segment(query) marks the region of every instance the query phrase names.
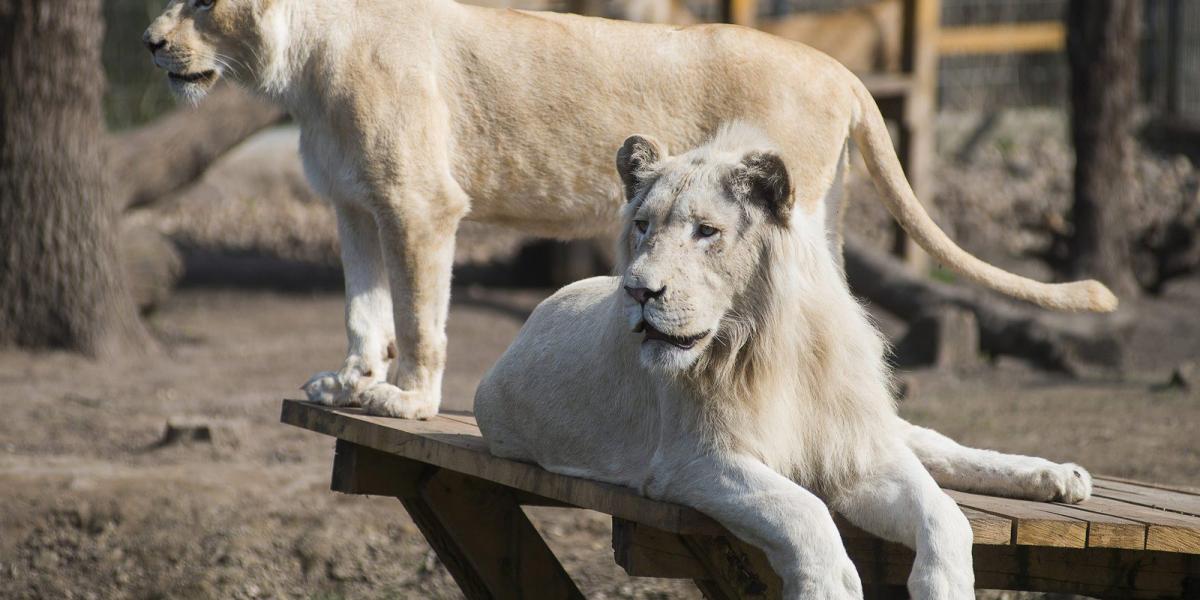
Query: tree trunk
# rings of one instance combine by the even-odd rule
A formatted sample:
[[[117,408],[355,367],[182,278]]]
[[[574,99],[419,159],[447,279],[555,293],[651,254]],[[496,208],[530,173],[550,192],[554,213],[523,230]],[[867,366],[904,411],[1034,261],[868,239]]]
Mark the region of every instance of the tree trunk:
[[[1137,96],[1138,42],[1141,11],[1139,0],[1070,0],[1067,16],[1068,39],[1067,47],[1071,73],[1072,133],[1076,156],[1073,211],[1074,231],[1069,241],[1069,267],[1073,277],[1095,277],[1109,286],[1118,296],[1127,298],[1137,294],[1138,288],[1133,272],[1128,227],[1125,216],[1132,206],[1132,197],[1135,192],[1133,127]]]
[[[0,0],[0,345],[68,348],[99,357],[147,347],[150,341],[127,290],[119,260],[113,203],[109,200],[101,150],[105,135],[100,104],[105,82],[100,56],[103,27],[100,0]]]

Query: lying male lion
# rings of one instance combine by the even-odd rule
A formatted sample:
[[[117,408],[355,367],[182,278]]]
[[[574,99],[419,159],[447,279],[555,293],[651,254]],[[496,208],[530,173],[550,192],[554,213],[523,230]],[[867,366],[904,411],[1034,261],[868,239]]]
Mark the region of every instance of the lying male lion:
[[[795,181],[798,210],[835,224],[848,136],[857,142],[892,214],[932,256],[970,280],[1046,306],[1070,310],[1112,310],[1116,298],[1094,281],[1049,286],[1004,272],[963,252],[928,218],[905,179],[877,107],[860,81],[833,60],[805,46],[735,26],[677,27],[619,22],[561,14],[486,9],[437,0],[172,0],[143,38],[178,95],[198,101],[221,76],[228,76],[282,104],[301,126],[301,152],[310,183],[334,202],[346,275],[348,356],[339,371],[316,374],[305,387],[310,399],[335,404],[360,403],[375,414],[427,418],[438,411],[446,345],[445,331],[455,231],[463,217],[509,225],[548,236],[565,237],[611,231],[622,203],[612,179],[609,152],[629,130],[670,131],[666,144],[690,148],[730,118],[744,118],[777,136]],[[397,363],[391,384],[387,377],[392,358]],[[836,226],[827,236],[839,248]]]
[[[890,392],[881,338],[851,294],[827,243],[820,216],[800,207],[782,155],[750,129],[725,129],[703,147],[669,158],[659,144],[637,136],[628,138],[617,157],[628,198],[620,244],[620,276],[591,278],[563,288],[536,308],[515,341],[479,386],[474,404],[479,425],[493,454],[538,463],[551,471],[634,487],[651,497],[692,506],[720,521],[740,538],[763,549],[783,581],[786,598],[861,598],[861,585],[827,509],[832,508],[863,529],[917,550],[908,588],[914,598],[973,598],[972,531],[964,515],[939,487],[1033,499],[1078,502],[1090,495],[1091,476],[1079,466],[962,447],[944,436],[899,419]]]

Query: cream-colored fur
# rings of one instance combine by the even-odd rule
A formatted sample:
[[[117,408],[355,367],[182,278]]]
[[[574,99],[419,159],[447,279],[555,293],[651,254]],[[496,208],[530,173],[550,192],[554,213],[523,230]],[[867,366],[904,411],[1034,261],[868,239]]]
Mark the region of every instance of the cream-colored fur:
[[[310,399],[338,404],[360,403],[373,413],[420,418],[437,413],[445,354],[445,329],[455,231],[463,217],[504,224],[547,236],[566,237],[612,231],[622,201],[611,177],[610,151],[628,131],[659,130],[670,147],[693,147],[726,119],[743,118],[772,132],[785,152],[800,209],[822,215],[850,137],[858,143],[892,213],[931,255],[968,279],[1043,305],[1068,310],[1112,310],[1117,300],[1097,282],[1048,285],[1018,277],[981,262],[958,248],[930,220],[907,184],[878,109],[860,81],[832,59],[805,46],[743,28],[713,24],[686,28],[621,22],[563,14],[487,9],[441,0],[173,0],[145,33],[145,41],[181,96],[198,101],[219,77],[228,77],[281,103],[302,127],[301,152],[310,183],[336,205],[346,274],[348,357],[339,371],[316,374],[305,387]],[[839,231],[828,233],[832,246],[840,247]]]
[[[629,199],[620,244],[620,276],[588,279],[564,288],[537,307],[512,345],[478,387],[474,406],[480,427],[493,454],[537,463],[552,471],[633,487],[652,497],[692,506],[719,520],[740,538],[761,547],[783,579],[787,598],[860,598],[861,586],[828,511],[832,508],[860,527],[917,550],[908,589],[915,598],[973,598],[972,531],[961,511],[938,486],[1034,499],[1080,501],[1090,494],[1090,475],[1078,466],[963,447],[936,433],[899,419],[890,392],[881,338],[851,294],[829,248],[820,214],[799,205],[779,151],[751,128],[733,126],[699,149],[668,158],[660,144],[635,136],[624,144],[617,158]]]

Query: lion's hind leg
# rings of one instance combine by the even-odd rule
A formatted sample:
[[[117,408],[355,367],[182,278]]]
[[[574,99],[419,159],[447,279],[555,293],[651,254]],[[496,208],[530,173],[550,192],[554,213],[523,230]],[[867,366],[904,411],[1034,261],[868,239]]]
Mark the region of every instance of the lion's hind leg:
[[[1090,496],[1092,485],[1091,477],[1087,470],[1073,463],[1057,463],[1040,458],[966,447],[935,431],[904,422],[902,426],[905,441],[940,486],[955,490],[1031,500],[1046,501],[1081,502]]]

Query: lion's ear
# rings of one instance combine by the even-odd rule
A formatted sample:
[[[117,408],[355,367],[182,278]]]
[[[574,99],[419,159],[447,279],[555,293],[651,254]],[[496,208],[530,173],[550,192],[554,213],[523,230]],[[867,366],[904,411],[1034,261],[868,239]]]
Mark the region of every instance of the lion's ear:
[[[632,201],[635,196],[645,182],[653,176],[653,165],[665,157],[666,153],[661,144],[652,139],[637,135],[633,135],[626,139],[622,146],[617,152],[616,163],[617,170],[620,176],[627,201]]]
[[[789,174],[782,158],[774,151],[754,151],[746,155],[730,177],[730,189],[734,196],[759,203],[773,216],[785,223],[790,216],[795,200]]]

